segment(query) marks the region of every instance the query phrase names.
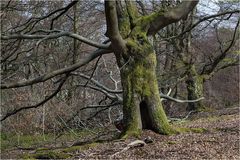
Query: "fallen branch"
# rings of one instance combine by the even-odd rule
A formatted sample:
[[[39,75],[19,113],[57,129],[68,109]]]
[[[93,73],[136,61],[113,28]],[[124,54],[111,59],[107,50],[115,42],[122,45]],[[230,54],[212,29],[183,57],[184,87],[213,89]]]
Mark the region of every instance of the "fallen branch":
[[[120,151],[115,153],[112,155],[110,156],[113,157],[121,153],[126,151],[131,148],[142,147],[146,145],[146,143],[144,141],[140,140],[136,140],[130,143],[124,148]]]
[[[190,103],[197,102],[204,99],[204,97],[199,98],[195,100],[182,100],[174,98],[164,94],[160,94],[160,97],[163,98],[176,102],[181,103]]]

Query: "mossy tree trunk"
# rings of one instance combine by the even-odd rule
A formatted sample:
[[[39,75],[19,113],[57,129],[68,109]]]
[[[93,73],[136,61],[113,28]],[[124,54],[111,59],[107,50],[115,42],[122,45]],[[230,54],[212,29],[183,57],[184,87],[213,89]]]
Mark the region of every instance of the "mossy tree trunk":
[[[203,97],[203,93],[204,77],[203,75],[198,74],[196,70],[194,65],[192,65],[188,71],[187,76],[186,84],[187,88],[188,99],[190,100],[194,100]],[[204,105],[201,100],[197,102],[192,103],[188,103],[187,110],[188,111],[200,111],[205,109]]]
[[[144,41],[141,45],[139,41],[132,41],[132,39],[128,39],[131,41],[131,46],[127,42],[128,50],[127,54],[129,58],[125,66],[121,70],[121,77],[123,89],[123,110],[125,129],[124,135],[138,135],[142,129],[150,129],[158,133],[165,134],[169,134],[173,133],[173,130],[169,124],[161,103],[159,93],[158,85],[155,68],[156,68],[156,56],[148,41]],[[136,44],[132,44],[133,42]]]
[[[106,34],[110,39],[112,48],[116,57],[117,62],[120,69],[123,92],[123,107],[124,129],[123,135],[124,137],[133,135],[138,136],[144,128],[149,129],[162,134],[170,134],[176,132],[169,124],[160,99],[159,88],[156,75],[156,56],[152,45],[149,39],[158,31],[166,26],[179,20],[186,16],[196,5],[198,1],[187,1],[178,6],[167,11],[159,11],[146,16],[139,16],[137,9],[136,2],[132,1],[105,1],[105,9],[107,25],[107,30]]]

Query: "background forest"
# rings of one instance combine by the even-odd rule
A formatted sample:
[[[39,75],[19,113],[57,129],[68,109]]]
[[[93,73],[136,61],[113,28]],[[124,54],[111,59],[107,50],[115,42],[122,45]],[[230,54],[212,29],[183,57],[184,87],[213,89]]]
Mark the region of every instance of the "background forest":
[[[81,142],[89,137],[99,140],[101,137],[110,133],[113,137],[121,131],[123,114],[122,104],[123,100],[120,72],[124,67],[119,68],[116,64],[116,59],[113,53],[103,54],[97,57],[91,57],[91,53],[98,48],[106,48],[110,41],[106,34],[107,28],[104,1],[75,1],[63,0],[59,1],[5,0],[1,2],[1,117],[1,148],[3,158],[11,158],[26,153],[26,150],[35,150],[40,147],[58,147],[67,146]],[[157,65],[156,72],[162,103],[170,123],[181,123],[189,118],[194,118],[234,114],[238,114],[239,96],[239,1],[209,0],[200,0],[197,6],[185,17],[179,21],[171,24],[160,30],[152,37],[151,41],[157,57]],[[136,1],[137,11],[139,15],[148,15],[159,10],[164,11],[180,4],[180,0],[159,1],[149,0]],[[12,153],[9,149],[14,147],[22,151]],[[51,158],[59,158],[57,154]],[[92,144],[83,147],[90,148]],[[121,158],[128,158],[124,154]],[[239,148],[239,144],[235,149]]]

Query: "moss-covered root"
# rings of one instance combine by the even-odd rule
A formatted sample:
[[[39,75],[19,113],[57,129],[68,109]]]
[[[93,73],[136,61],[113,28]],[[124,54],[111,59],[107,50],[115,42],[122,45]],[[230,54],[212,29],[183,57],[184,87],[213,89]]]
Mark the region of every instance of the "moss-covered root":
[[[159,132],[161,133],[159,134],[170,135],[178,134],[191,132],[196,133],[202,133],[207,132],[207,129],[203,128],[186,128],[182,127],[170,126],[170,128],[166,129],[165,130],[164,134],[163,132]],[[158,131],[157,133],[159,133]]]
[[[177,129],[179,133],[193,132],[194,133],[203,133],[207,131],[207,129],[203,128],[179,128]]]
[[[160,129],[151,129],[155,132],[163,135],[170,135],[179,134],[183,132],[183,129],[178,129],[180,128],[172,127],[170,124],[167,129],[165,127],[164,130]],[[141,134],[142,134],[142,130],[126,130],[121,133],[119,138],[122,139],[126,139],[131,137],[140,138]]]
[[[166,126],[168,127],[163,130],[160,130],[160,132],[157,132],[164,135],[170,135],[179,134],[180,133],[178,129],[174,127],[173,128],[170,124],[169,126]]]
[[[122,139],[126,139],[132,137],[139,138],[141,135],[142,131],[139,129],[127,129],[121,133],[119,138]]]
[[[74,146],[61,149],[53,150],[52,150],[48,148],[40,148],[36,150],[36,153],[29,154],[29,153],[23,155],[19,158],[26,159],[64,159],[71,158],[71,155],[79,151],[81,151],[89,149],[90,147],[94,147],[99,143],[89,143],[91,144],[87,144],[79,146]]]
[[[47,152],[43,152],[32,154],[25,154],[20,158],[25,159],[66,159],[70,157],[70,155],[65,153],[59,152],[49,151]]]
[[[156,132],[157,133],[165,135],[171,135],[179,133],[175,128],[170,125],[165,114],[165,113],[162,108],[159,108],[160,111],[153,113],[152,120],[152,130]]]

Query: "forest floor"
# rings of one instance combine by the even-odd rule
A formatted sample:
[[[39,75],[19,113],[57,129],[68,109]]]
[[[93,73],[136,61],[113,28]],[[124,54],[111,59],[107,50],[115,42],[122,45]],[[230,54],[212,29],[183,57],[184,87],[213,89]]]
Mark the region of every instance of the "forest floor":
[[[1,159],[33,158],[40,159],[116,159],[163,159],[236,159],[240,159],[239,144],[240,146],[240,139],[239,135],[240,131],[240,124],[239,107],[213,111],[215,112],[202,112],[189,117],[189,119],[180,121],[176,121],[173,125],[181,127],[198,128],[195,132],[191,132],[168,136],[156,134],[156,133],[147,130],[143,132],[142,136],[137,139],[135,138],[131,138],[124,140],[109,140],[117,134],[116,130],[109,129],[96,137],[86,136],[80,142],[72,141],[65,145],[72,147],[60,146],[62,147],[54,147],[50,144],[36,148],[20,148],[15,147],[4,150],[1,154]],[[135,145],[131,145],[133,141],[138,144],[136,140],[143,140],[146,138],[151,139],[153,143],[148,143],[142,146]],[[73,144],[77,146],[72,146]]]

